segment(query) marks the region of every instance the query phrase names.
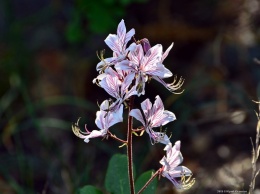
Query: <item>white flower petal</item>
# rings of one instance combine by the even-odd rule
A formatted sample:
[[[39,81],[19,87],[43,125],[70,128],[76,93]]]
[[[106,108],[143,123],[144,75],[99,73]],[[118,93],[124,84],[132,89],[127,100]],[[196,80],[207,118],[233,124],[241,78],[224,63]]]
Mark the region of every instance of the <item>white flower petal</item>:
[[[139,121],[144,125],[142,126],[145,126],[145,122],[142,115],[140,110],[138,109],[132,109],[129,114],[129,115],[133,117]]]

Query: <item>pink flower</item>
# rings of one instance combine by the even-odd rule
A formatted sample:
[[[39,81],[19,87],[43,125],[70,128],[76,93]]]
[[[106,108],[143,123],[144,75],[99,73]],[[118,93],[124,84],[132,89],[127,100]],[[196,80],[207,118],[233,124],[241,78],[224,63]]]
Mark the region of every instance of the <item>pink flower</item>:
[[[167,78],[172,76],[172,74],[162,63],[162,62],[167,55],[168,51],[168,49],[166,53],[167,54],[163,54],[162,49],[162,45],[158,44],[150,48],[149,47],[149,45],[148,45],[143,48],[148,49],[145,53],[141,44],[140,44],[138,45],[137,45],[135,50],[131,51],[128,57],[129,57],[129,63],[119,63],[114,66],[118,70],[129,70],[136,75],[136,86],[139,97],[142,93],[144,96],[145,90],[145,83],[148,81],[149,77],[154,78],[154,77],[162,79],[163,78]]]
[[[165,133],[161,132],[156,132],[152,129],[155,127],[160,127],[165,125],[170,122],[175,120],[176,119],[175,114],[169,111],[165,110],[161,99],[157,94],[153,107],[149,99],[147,99],[141,103],[141,105],[144,115],[144,117],[139,109],[132,109],[129,114],[131,116],[138,120],[143,124],[144,128],[150,137],[151,142],[152,144],[160,142],[161,143],[166,144],[170,143],[168,136]]]
[[[106,75],[99,83],[100,87],[101,87],[110,95],[116,99],[116,100],[109,108],[109,110],[114,111],[115,111],[120,107],[123,102],[131,96],[137,94],[135,87],[133,87],[129,88],[134,78],[134,74],[129,74],[125,76],[122,72],[122,74],[120,74],[112,69],[113,68],[109,68]]]
[[[72,127],[74,134],[80,138],[84,139],[85,142],[88,143],[90,138],[103,137],[105,137],[110,127],[119,122],[122,122],[123,120],[122,113],[123,115],[123,105],[120,106],[117,111],[113,112],[105,111],[101,109],[105,109],[108,105],[108,101],[106,100],[100,105],[101,110],[96,112],[96,118],[95,122],[97,126],[100,130],[94,130],[90,132],[85,127],[86,131],[87,132],[81,132],[78,126],[78,122],[74,125]]]
[[[171,143],[170,143],[163,149],[166,150],[166,158],[165,156],[161,159],[160,164],[162,164],[161,173],[162,176],[165,177],[171,181],[177,189],[182,190],[188,189],[195,183],[195,179],[191,179],[192,173],[187,167],[178,165],[182,163],[183,159],[182,155],[180,151],[180,146],[181,142],[177,141],[173,147]],[[188,177],[188,179],[185,178]]]
[[[102,69],[105,66],[107,66],[121,62],[125,60],[127,55],[129,51],[134,50],[136,45],[137,44],[133,43],[127,48],[126,49],[127,44],[132,37],[135,33],[135,30],[133,29],[126,33],[126,29],[124,21],[122,19],[118,26],[117,30],[117,34],[109,34],[107,38],[106,37],[105,42],[110,48],[113,52],[113,57],[105,59],[102,59],[97,65],[97,69],[98,71]]]

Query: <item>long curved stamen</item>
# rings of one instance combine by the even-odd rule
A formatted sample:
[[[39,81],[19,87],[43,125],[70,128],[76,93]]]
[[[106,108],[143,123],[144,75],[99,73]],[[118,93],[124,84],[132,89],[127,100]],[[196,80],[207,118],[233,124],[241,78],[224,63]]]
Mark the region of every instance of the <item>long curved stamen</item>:
[[[76,123],[73,123],[72,126],[72,130],[75,135],[80,138],[83,138],[84,139],[86,135],[90,134],[91,133],[86,130],[88,132],[85,132],[81,131],[78,124],[80,119],[80,116]],[[86,126],[85,127],[86,129]]]

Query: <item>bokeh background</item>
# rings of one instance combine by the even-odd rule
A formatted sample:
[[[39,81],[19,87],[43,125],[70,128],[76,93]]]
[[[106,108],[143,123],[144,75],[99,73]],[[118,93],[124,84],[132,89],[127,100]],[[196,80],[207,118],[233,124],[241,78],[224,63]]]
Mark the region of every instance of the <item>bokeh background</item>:
[[[112,55],[104,41],[109,33],[116,33],[117,24],[124,18],[128,30],[135,28],[136,32],[135,39],[148,38],[153,46],[160,42],[165,49],[174,41],[174,46],[164,63],[174,74],[185,78],[184,93],[177,95],[172,94],[153,80],[146,88],[147,96],[135,101],[139,103],[148,96],[153,102],[156,95],[160,95],[165,104],[165,108],[175,113],[177,120],[167,125],[167,133],[172,135],[171,141],[181,140],[185,166],[189,167],[194,173],[196,184],[187,193],[206,194],[215,193],[219,190],[247,190],[251,177],[251,147],[250,136],[255,141],[257,118],[254,111],[258,111],[258,105],[251,101],[260,99],[260,66],[256,61],[260,56],[260,2],[256,0],[162,0],[158,1],[154,0],[62,0],[0,0],[0,128],[1,132],[0,151],[0,193],[8,194],[19,193],[75,193],[77,189],[87,184],[92,184],[104,190],[104,180],[109,158],[115,153],[125,153],[125,148],[118,148],[119,144],[110,140],[92,139],[88,145],[71,132],[71,124],[81,117],[80,125],[83,130],[86,122],[90,130],[97,129],[94,122],[96,112],[99,108],[97,104],[110,96],[91,81],[98,75],[95,68],[99,61],[95,52],[106,48],[106,58]],[[159,160],[164,156],[163,145],[151,145],[148,137],[145,133],[142,138],[134,137],[134,159],[137,174],[150,169],[160,168]],[[159,182],[157,193],[171,194],[176,192],[168,180],[162,178]],[[117,124],[113,130],[118,136],[125,138],[125,124]],[[260,177],[255,183],[259,193]]]

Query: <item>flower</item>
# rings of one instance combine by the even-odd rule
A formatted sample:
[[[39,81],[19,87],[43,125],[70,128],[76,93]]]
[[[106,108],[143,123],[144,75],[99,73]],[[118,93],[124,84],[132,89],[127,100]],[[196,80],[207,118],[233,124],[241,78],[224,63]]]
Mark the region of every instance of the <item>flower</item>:
[[[129,88],[134,78],[134,74],[129,74],[125,76],[115,71],[111,68],[108,68],[106,76],[104,78],[103,77],[99,83],[100,87],[101,87],[109,94],[117,100],[109,107],[109,110],[113,111],[117,111],[117,110],[123,102],[131,96],[137,94],[135,87],[132,87],[130,90]]]
[[[180,149],[181,142],[177,141],[173,147],[171,143],[168,144],[164,149],[166,152],[166,158],[165,156],[161,159],[160,164],[162,164],[161,173],[162,176],[165,177],[171,181],[177,189],[181,190],[185,190],[190,188],[195,182],[195,178],[191,179],[192,173],[187,167],[178,165],[182,163],[183,159]],[[188,179],[185,178],[188,177]],[[181,178],[180,179],[180,180],[177,179]]]
[[[113,64],[124,61],[129,51],[134,50],[136,45],[135,43],[132,43],[127,49],[126,46],[129,41],[133,36],[135,34],[135,30],[133,29],[126,33],[126,29],[125,24],[123,19],[122,19],[118,26],[117,30],[117,34],[109,34],[107,38],[106,37],[105,42],[110,48],[113,52],[113,57],[105,59],[104,60],[102,55],[101,57],[101,61],[97,64],[97,70],[99,71],[103,69],[103,67],[109,66],[109,64]]]
[[[156,127],[160,127],[165,125],[170,122],[175,120],[176,119],[175,114],[169,111],[165,110],[161,99],[157,94],[153,107],[149,99],[147,99],[141,103],[141,107],[144,114],[144,117],[139,109],[132,109],[129,114],[131,116],[140,121],[143,125],[150,138],[152,144],[160,142],[161,143],[166,144],[170,143],[168,136],[164,133],[162,132],[155,132],[152,128]]]
[[[100,130],[94,130],[90,132],[85,127],[86,132],[81,132],[78,126],[79,119],[77,123],[72,126],[73,133],[78,137],[84,139],[85,142],[88,143],[90,138],[103,137],[105,137],[110,127],[119,122],[122,122],[123,120],[122,113],[123,115],[123,105],[120,106],[117,111],[111,112],[102,110],[103,109],[108,106],[108,100],[105,100],[100,106],[101,110],[99,111],[98,110],[96,114],[96,118],[95,122],[97,126]]]
[[[135,49],[130,52],[128,57],[130,61],[128,62],[130,63],[119,63],[114,66],[118,70],[128,70],[135,74],[136,76],[136,85],[137,91],[139,96],[144,95],[145,91],[145,82],[147,82],[149,78],[154,78],[160,82],[162,78],[167,78],[172,76],[172,75],[171,71],[166,68],[165,67],[162,63],[162,62],[166,57],[170,49],[166,49],[168,50],[163,54],[162,49],[162,45],[158,44],[150,48],[149,42],[145,42],[146,46],[143,47],[142,44],[137,45]]]

